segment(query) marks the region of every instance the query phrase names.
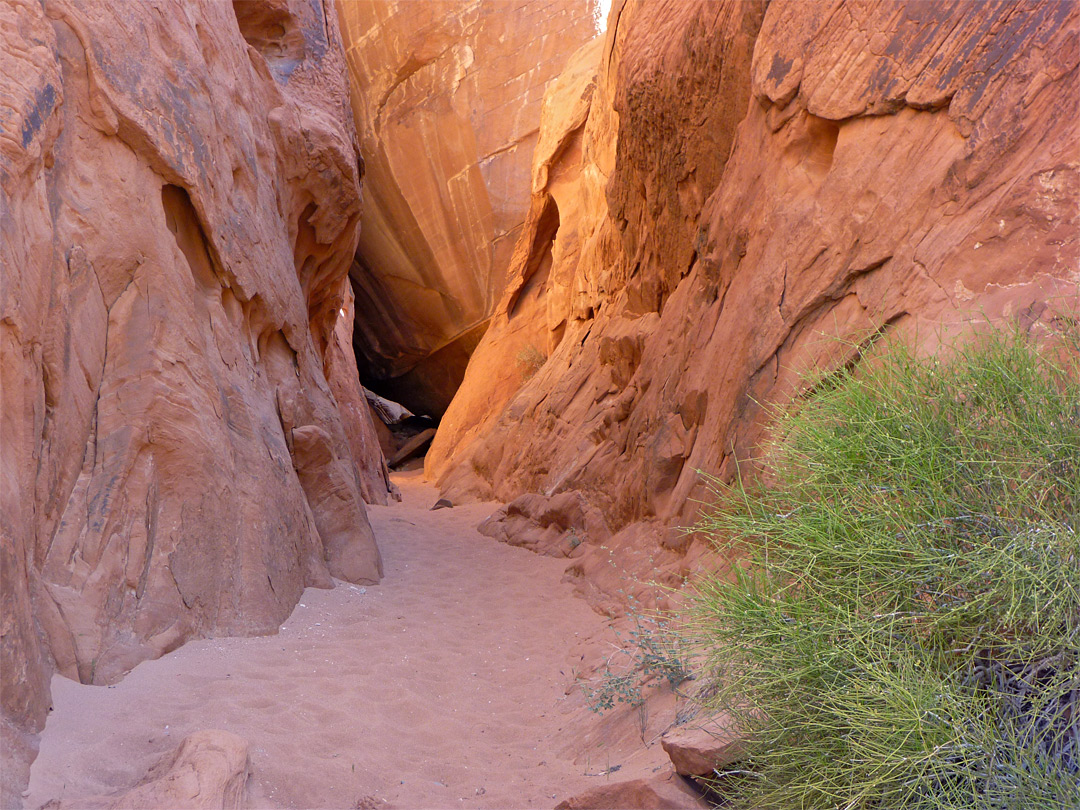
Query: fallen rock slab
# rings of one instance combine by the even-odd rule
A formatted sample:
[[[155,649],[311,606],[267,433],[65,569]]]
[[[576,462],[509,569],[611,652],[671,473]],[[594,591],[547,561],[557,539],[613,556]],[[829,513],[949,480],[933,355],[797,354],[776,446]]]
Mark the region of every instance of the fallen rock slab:
[[[389,459],[388,465],[392,467],[397,465],[419,453],[433,438],[436,432],[435,428],[429,428],[422,431],[411,438]]]
[[[558,804],[554,810],[686,810],[710,807],[708,803],[680,776],[672,772],[661,776],[606,783],[593,788]]]
[[[733,727],[727,715],[720,715],[698,724],[672,727],[661,737],[661,745],[671,759],[677,773],[684,776],[709,776],[716,770],[743,759],[745,755],[743,739]]]

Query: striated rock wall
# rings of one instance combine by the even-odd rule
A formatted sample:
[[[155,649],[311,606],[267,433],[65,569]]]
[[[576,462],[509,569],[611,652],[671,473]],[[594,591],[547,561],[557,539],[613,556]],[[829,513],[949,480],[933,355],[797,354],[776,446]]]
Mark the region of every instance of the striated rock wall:
[[[0,389],[2,393],[1,652],[5,806],[11,806],[47,710],[49,670],[90,683],[109,683],[139,662],[199,636],[272,632],[291,610],[305,586],[331,586],[331,575],[356,582],[377,582],[381,566],[361,495],[385,498],[385,471],[353,366],[341,321],[351,319],[347,274],[356,243],[361,203],[353,124],[337,17],[331,0],[144,0],[134,3],[16,0],[0,5],[4,68],[0,75]]]
[[[508,287],[428,457],[427,469],[451,498],[477,494],[508,500],[533,492],[510,507],[501,520],[529,544],[574,557],[587,591],[604,602],[603,590],[619,587],[606,553],[592,544],[554,543],[549,527],[568,522],[551,511],[570,493],[603,515],[605,526],[589,532],[643,571],[674,581],[687,572],[687,538],[669,527],[692,522],[702,488],[698,470],[730,476],[735,458],[748,458],[762,431],[762,404],[792,395],[800,370],[858,360],[864,340],[892,329],[928,348],[939,338],[938,325],[985,317],[1014,319],[1024,326],[1080,306],[1078,8],[1069,2],[934,3],[652,2],[626,1],[613,8],[585,126],[574,94],[547,109],[542,132],[580,132],[582,149],[536,153],[531,216],[517,246]],[[506,336],[525,334],[542,343],[547,362],[528,379],[515,368]],[[569,177],[581,202],[569,209],[551,176]]]
[[[352,272],[360,317],[355,335],[357,357],[364,380],[384,380],[378,390],[416,411],[440,416],[451,399],[504,285],[507,264],[529,204],[529,173],[545,85],[560,73],[570,53],[595,35],[595,0],[444,0],[435,3],[404,0],[362,0],[340,4],[357,122],[368,180],[357,257]]]

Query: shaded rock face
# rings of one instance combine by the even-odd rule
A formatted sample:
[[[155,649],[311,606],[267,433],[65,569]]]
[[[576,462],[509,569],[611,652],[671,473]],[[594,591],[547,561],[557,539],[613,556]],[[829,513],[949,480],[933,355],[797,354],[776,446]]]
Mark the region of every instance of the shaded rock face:
[[[515,251],[507,288],[428,456],[427,471],[454,502],[470,495],[510,500],[526,491],[550,497],[573,491],[601,510],[616,547],[625,532],[655,537],[661,546],[648,564],[675,572],[685,565],[686,535],[634,529],[692,523],[703,488],[697,470],[730,476],[736,458],[748,458],[762,433],[762,403],[784,400],[796,390],[800,371],[858,361],[868,338],[892,330],[930,349],[940,337],[939,325],[983,317],[1017,320],[1024,327],[1080,305],[1078,227],[1078,10],[1075,4],[1006,2],[991,4],[736,2],[627,2],[615,4],[593,80],[580,64],[563,79],[592,89],[584,125],[578,91],[552,99],[540,131],[568,147],[536,151],[530,216]],[[546,349],[546,362],[528,379],[514,367],[515,338],[524,335]]]
[[[427,474],[441,475],[454,460],[457,450],[491,429],[492,423],[523,384],[535,375],[544,378],[546,359],[558,348],[569,322],[572,328],[589,318],[589,302],[576,275],[584,242],[601,263],[618,245],[607,222],[603,187],[607,177],[600,165],[604,161],[612,122],[598,113],[607,107],[602,101],[592,104],[597,88],[597,66],[605,45],[598,37],[572,56],[564,72],[546,91],[539,135],[530,182],[531,199],[521,235],[511,256],[504,293],[493,311],[486,333],[473,354],[461,386],[443,418],[426,461]],[[590,159],[582,159],[586,148]]]
[[[271,632],[287,616],[305,586],[330,586],[332,575],[358,582],[376,582],[381,566],[361,494],[384,498],[385,476],[361,390],[358,401],[347,336],[340,329],[361,208],[355,139],[336,13],[331,2],[304,0],[106,3],[16,1],[0,6],[0,39],[5,47],[0,134],[0,267],[0,386],[2,390],[2,657],[5,752],[24,761],[47,710],[49,669],[86,682],[108,683],[145,658],[157,656],[196,636]],[[335,397],[353,408],[344,426]]]
[[[343,300],[330,342],[324,355],[326,377],[337,404],[353,460],[359,469],[361,492],[365,502],[386,505],[392,485],[389,480],[389,473],[380,438],[379,428],[386,432],[386,426],[372,413],[359,378],[352,342],[355,314],[355,301],[351,284],[343,285]]]
[[[380,393],[407,405],[414,412],[438,416],[445,411],[504,285],[507,264],[529,204],[529,173],[545,85],[561,72],[570,53],[596,34],[595,3],[591,0],[515,0],[446,0],[442,2],[381,1],[340,3],[362,153],[368,174],[359,247],[351,273],[360,314],[354,340],[362,378]]]

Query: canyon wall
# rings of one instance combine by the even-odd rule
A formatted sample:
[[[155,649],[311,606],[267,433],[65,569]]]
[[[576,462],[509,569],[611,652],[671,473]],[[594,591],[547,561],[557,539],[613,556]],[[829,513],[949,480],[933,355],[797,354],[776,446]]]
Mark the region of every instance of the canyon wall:
[[[868,341],[888,330],[931,349],[945,324],[984,318],[1010,320],[1025,327],[1080,308],[1078,6],[1069,2],[902,3],[715,2],[711,0],[617,1],[593,73],[577,62],[549,96],[534,164],[530,216],[516,246],[506,289],[427,458],[426,469],[449,498],[492,497],[513,502],[484,525],[488,534],[575,560],[570,571],[602,608],[622,584],[611,554],[628,570],[675,583],[690,570],[692,538],[672,527],[693,523],[704,489],[700,471],[729,477],[761,438],[766,406],[796,393],[801,371],[857,362]]]
[[[596,34],[595,0],[428,0],[357,0],[339,5],[345,35],[355,114],[367,174],[360,240],[352,273],[361,318],[354,337],[362,378],[379,392],[420,413],[438,416],[444,413],[503,288],[507,265],[529,204],[529,174],[544,88],[562,70],[570,53]]]
[[[354,582],[377,582],[382,567],[362,499],[386,500],[385,468],[351,359],[349,276],[360,215],[360,173],[337,15],[331,0],[145,0],[129,3],[17,0],[0,5],[0,40],[5,48],[0,97],[0,388],[2,392],[2,624],[3,806],[13,806],[49,704],[48,677],[53,670],[88,683],[109,683],[138,663],[199,636],[274,632],[307,586],[330,587],[334,576]]]

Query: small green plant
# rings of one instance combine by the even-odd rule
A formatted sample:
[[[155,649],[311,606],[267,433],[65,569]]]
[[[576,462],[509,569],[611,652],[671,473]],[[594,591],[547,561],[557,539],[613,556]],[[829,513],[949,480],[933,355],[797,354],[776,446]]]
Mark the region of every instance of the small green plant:
[[[618,702],[640,707],[644,702],[643,688],[651,677],[663,678],[674,691],[692,675],[688,654],[688,644],[681,633],[671,626],[670,620],[659,614],[646,614],[634,597],[630,595],[628,616],[632,619],[632,627],[628,633],[628,642],[606,658],[595,685],[582,681],[581,687],[590,710],[600,713],[613,708]],[[621,632],[615,635],[621,639]]]
[[[547,358],[532,344],[527,344],[518,353],[516,358],[517,366],[523,383],[528,380],[537,373],[544,364]]]
[[[631,611],[634,625],[629,634],[631,647],[634,651],[635,662],[645,676],[655,675],[666,680],[671,688],[675,689],[693,676],[688,656],[688,645],[682,634],[672,627],[670,620],[659,615],[646,615],[637,611]]]
[[[955,810],[1060,810],[1080,807],[1080,355],[1074,326],[1042,347],[1020,334],[995,332],[937,359],[920,360],[898,343],[882,345],[856,371],[842,370],[811,385],[814,395],[778,413],[777,439],[766,450],[760,483],[715,484],[721,507],[698,526],[736,560],[730,577],[699,583],[694,610],[697,634],[705,640],[709,663],[721,673],[716,704],[736,719],[747,738],[749,778],[739,780],[735,798],[739,807]]]
[[[611,660],[618,656],[612,655],[606,660],[596,685],[584,681],[580,684],[588,706],[591,711],[599,713],[612,709],[618,703],[624,703],[633,706],[639,706],[643,701],[639,672],[632,667],[618,674],[611,670]]]

